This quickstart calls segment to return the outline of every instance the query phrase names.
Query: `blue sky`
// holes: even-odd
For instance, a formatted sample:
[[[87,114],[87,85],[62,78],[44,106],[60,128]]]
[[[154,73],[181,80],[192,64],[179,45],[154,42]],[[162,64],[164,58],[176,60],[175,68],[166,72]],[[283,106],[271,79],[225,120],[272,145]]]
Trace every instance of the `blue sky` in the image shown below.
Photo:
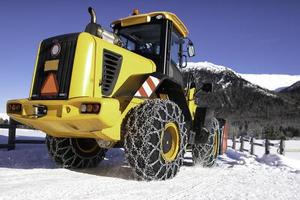
[[[183,20],[190,31],[190,38],[194,41],[197,55],[192,61],[208,61],[218,64],[228,66],[241,73],[265,73],[300,74],[300,1],[294,0],[187,0],[112,0],[108,1],[96,0],[54,0],[50,1],[36,0],[22,0],[0,1],[0,67],[1,71],[0,76],[1,81],[0,112],[4,112],[6,99],[28,97],[37,48],[40,40],[52,36],[66,33],[83,31],[89,20],[87,6],[93,6],[96,10],[99,23],[108,28],[111,21],[129,15],[134,8],[139,8],[141,12],[164,10],[174,12]]]

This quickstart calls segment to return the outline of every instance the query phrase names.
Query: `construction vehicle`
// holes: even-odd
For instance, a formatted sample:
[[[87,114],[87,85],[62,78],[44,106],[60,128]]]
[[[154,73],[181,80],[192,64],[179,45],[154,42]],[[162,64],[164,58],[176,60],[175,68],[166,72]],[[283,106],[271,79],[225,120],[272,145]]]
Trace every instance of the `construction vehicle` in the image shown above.
[[[112,31],[107,31],[97,23],[95,11],[89,7],[91,19],[84,32],[62,35],[43,40],[39,45],[29,98],[25,99],[10,100],[7,104],[7,113],[13,119],[21,123],[38,129],[46,133],[46,142],[50,156],[60,166],[67,168],[84,168],[97,166],[104,158],[106,151],[111,148],[123,147],[128,164],[131,166],[136,177],[145,180],[163,180],[174,177],[183,163],[184,155],[187,148],[191,149],[194,162],[206,166],[212,166],[215,162],[219,146],[219,126],[212,109],[207,106],[195,103],[195,96],[200,94],[200,102],[205,102],[205,96],[212,92],[212,84],[204,83],[196,88],[192,77],[184,78],[181,70],[187,65],[187,58],[194,56],[195,52],[192,41],[188,37],[188,30],[181,20],[173,13],[165,12],[154,12],[142,14],[135,10],[132,15],[112,22]]]

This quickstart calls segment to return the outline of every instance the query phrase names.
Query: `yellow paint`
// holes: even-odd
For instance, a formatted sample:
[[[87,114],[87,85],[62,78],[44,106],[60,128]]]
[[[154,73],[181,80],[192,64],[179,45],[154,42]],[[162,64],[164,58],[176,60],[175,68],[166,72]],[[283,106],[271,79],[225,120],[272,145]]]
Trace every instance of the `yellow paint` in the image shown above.
[[[38,65],[39,56],[40,52],[41,43],[40,41],[39,45],[36,57],[36,58],[33,74],[31,84],[29,95],[30,96],[32,96],[32,92],[35,79],[37,65]]]
[[[215,158],[218,156],[219,144],[218,133],[216,130],[214,135],[213,150],[213,154]]]
[[[194,118],[197,106],[195,103],[195,97],[194,99],[195,92],[195,88],[193,88],[189,90],[187,97],[188,104],[189,110],[193,120],[194,120]]]
[[[165,161],[170,162],[172,162],[176,157],[178,153],[179,149],[179,143],[180,145],[179,138],[179,131],[177,126],[174,122],[170,122],[166,124],[165,127],[164,131],[161,136],[161,143],[160,145],[162,153],[162,157],[163,157]],[[170,133],[172,138],[171,141],[171,147],[169,151],[164,153],[162,149],[163,149],[163,139],[165,132],[169,132]]]
[[[169,98],[168,94],[161,94],[163,93],[159,94],[160,99],[165,99],[165,100],[169,99]]]
[[[68,100],[39,100],[21,99],[8,101],[8,103],[18,103],[22,104],[22,112],[19,114],[8,113],[9,116],[19,122],[43,131],[46,133],[55,137],[79,137],[100,139],[115,142],[121,140],[121,125],[129,110],[145,101],[127,94],[134,94],[143,82],[145,77],[156,71],[156,67],[153,61],[113,44],[107,42],[88,33],[81,33],[78,37],[74,58]],[[106,49],[122,56],[122,66],[115,86],[111,95],[103,97],[101,91],[101,84],[102,70],[103,50]],[[101,103],[101,108],[99,114],[80,114],[80,107],[82,103],[94,103]],[[46,105],[48,110],[47,115],[39,118],[34,117],[34,105]],[[45,62],[45,70],[51,70],[55,68],[55,62]],[[30,95],[31,97],[35,73],[34,72]],[[35,72],[38,60],[37,56]]]
[[[116,141],[120,140],[121,113],[119,110],[119,101],[111,98],[97,98],[84,97],[80,98],[76,98],[68,100],[30,100],[26,99],[14,100],[9,101],[8,103],[18,103],[22,104],[22,110],[21,114],[12,114],[8,113],[9,116],[17,121],[41,130],[52,136],[59,137],[75,137],[98,138],[103,138],[110,141]],[[87,103],[85,102],[98,103],[102,104],[99,114],[81,114],[80,109],[81,103]],[[47,115],[36,119],[33,115],[33,105],[45,105],[48,109]],[[106,135],[107,129],[111,129],[115,130]]]
[[[131,16],[114,21],[112,24],[117,24],[121,23],[121,26],[125,27],[128,26],[148,22],[147,18],[150,17],[148,18],[154,17],[158,15],[162,15],[165,18],[171,21],[172,21],[176,28],[183,37],[187,37],[187,36],[189,32],[185,25],[184,24],[175,14],[168,12],[149,12],[151,13],[140,14]]]
[[[73,68],[72,73],[71,81],[70,85],[69,98],[72,98],[80,96],[88,96],[92,97],[94,92],[94,67],[95,53],[96,55],[95,48],[95,41],[92,35],[91,35],[87,33],[81,33],[78,37],[77,45],[75,53]]]
[[[57,59],[55,60],[51,60],[45,61],[44,70],[45,71],[57,71],[59,63],[59,60]]]
[[[149,16],[143,15],[145,16],[138,16],[134,18],[131,20],[122,20],[121,22],[121,26],[124,27],[133,25],[145,23],[149,23],[151,21],[151,17]]]
[[[95,68],[95,80],[94,85],[95,89],[94,94],[96,96],[101,96],[101,87],[99,87],[99,82],[101,82],[102,75],[103,57],[103,50],[105,49],[116,53],[122,56],[122,64],[121,68],[116,84],[110,97],[114,96],[123,96],[136,91],[142,84],[144,80],[143,76],[152,73],[156,71],[156,67],[155,63],[151,60],[134,53],[118,46],[105,41],[97,37],[93,37],[96,42],[96,49],[97,55],[95,63],[95,66],[100,66]]]

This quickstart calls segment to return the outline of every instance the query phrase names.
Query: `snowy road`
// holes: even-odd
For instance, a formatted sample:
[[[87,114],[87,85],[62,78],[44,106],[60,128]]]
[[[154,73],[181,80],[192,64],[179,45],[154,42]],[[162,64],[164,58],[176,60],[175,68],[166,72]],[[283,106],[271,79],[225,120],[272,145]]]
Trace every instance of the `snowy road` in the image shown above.
[[[274,199],[295,200],[300,199],[300,161],[285,158],[274,154],[266,157],[257,158],[230,150],[224,156],[220,156],[216,167],[210,169],[194,166],[192,166],[190,154],[186,154],[186,162],[177,176],[173,179],[165,181],[156,181],[148,182],[136,181],[132,175],[131,171],[123,161],[123,151],[119,149],[115,149],[108,152],[106,160],[101,163],[97,168],[86,170],[78,170],[74,171],[56,168],[54,164],[48,157],[45,145],[25,145],[18,145],[16,150],[12,151],[0,150],[0,200],[27,199],[130,199],[238,199]],[[24,136],[33,136],[35,133],[23,131]],[[0,129],[0,141],[6,138]],[[293,168],[289,167],[288,163],[293,163]]]

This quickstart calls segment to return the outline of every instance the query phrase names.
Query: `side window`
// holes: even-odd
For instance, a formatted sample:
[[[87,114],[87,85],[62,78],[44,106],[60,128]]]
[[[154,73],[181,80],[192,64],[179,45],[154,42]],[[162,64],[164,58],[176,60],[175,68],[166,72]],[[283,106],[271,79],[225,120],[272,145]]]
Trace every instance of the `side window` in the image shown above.
[[[177,33],[176,32],[172,32],[171,41],[171,63],[174,67],[175,66],[179,68],[179,61],[180,61],[179,57],[180,43],[180,39]]]

